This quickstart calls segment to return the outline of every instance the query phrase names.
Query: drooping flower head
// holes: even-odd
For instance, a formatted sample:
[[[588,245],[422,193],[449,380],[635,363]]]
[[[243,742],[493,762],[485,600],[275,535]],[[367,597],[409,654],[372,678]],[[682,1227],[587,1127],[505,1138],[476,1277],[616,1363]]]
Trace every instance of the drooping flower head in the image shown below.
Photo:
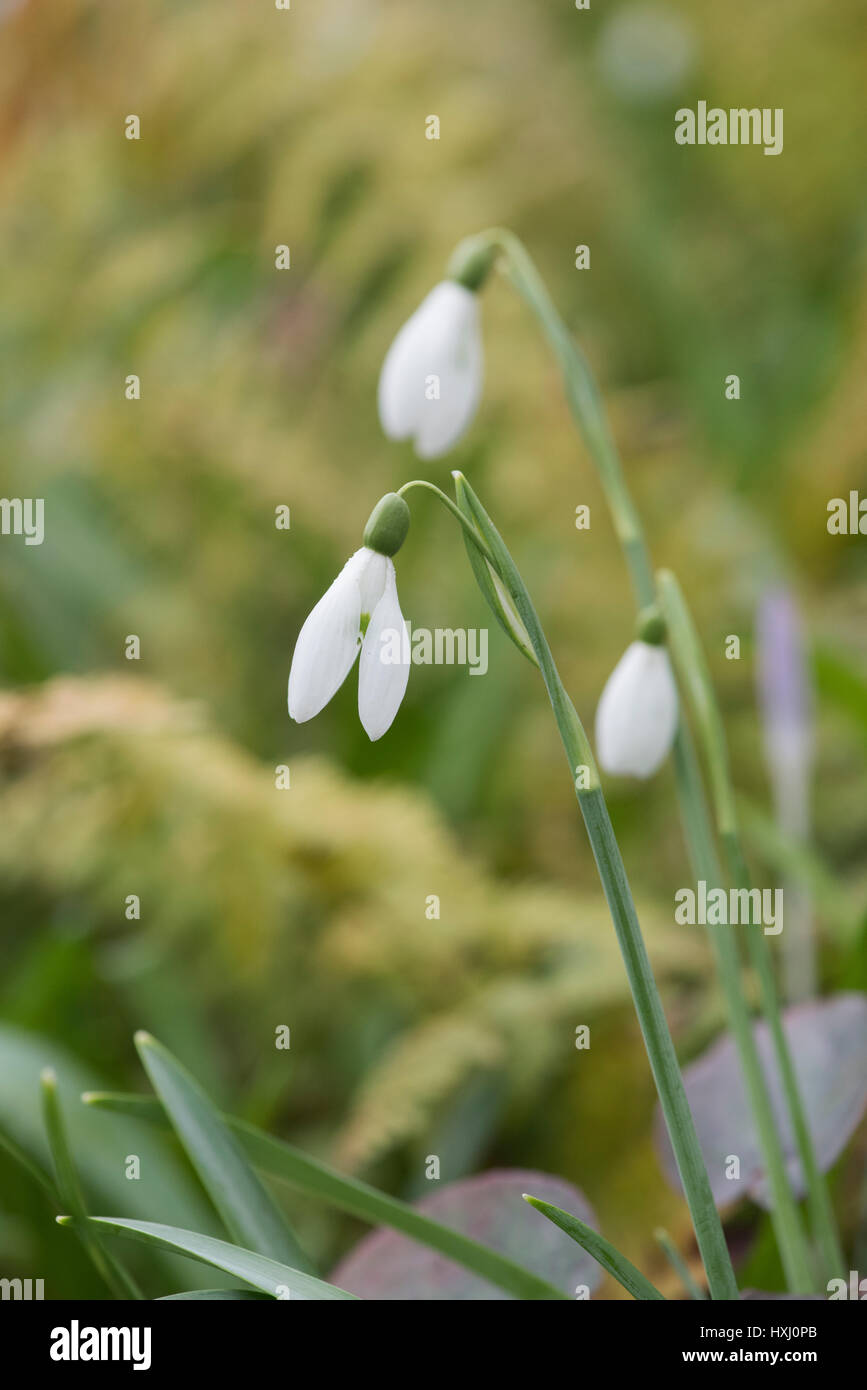
[[[288,683],[288,708],[291,718],[302,724],[320,712],[343,684],[360,652],[358,705],[361,722],[372,742],[380,738],[390,728],[405,693],[409,672],[409,643],[402,640],[395,660],[393,635],[406,633],[397,594],[393,557],[404,541],[409,527],[409,507],[398,494],[388,493],[378,502],[365,529],[363,546],[355,552],[307,618],[296,642]]]
[[[597,753],[602,768],[610,773],[647,779],[656,772],[671,749],[678,725],[678,700],[676,686],[667,650],[662,643],[663,629],[652,617],[641,623],[642,636],[630,644],[603,688],[597,709],[595,726]]]
[[[464,433],[475,414],[482,390],[483,362],[477,294],[453,279],[437,284],[397,334],[386,355],[379,379],[378,404],[381,424],[386,437],[396,441],[411,439],[420,458],[434,458],[447,452]]]

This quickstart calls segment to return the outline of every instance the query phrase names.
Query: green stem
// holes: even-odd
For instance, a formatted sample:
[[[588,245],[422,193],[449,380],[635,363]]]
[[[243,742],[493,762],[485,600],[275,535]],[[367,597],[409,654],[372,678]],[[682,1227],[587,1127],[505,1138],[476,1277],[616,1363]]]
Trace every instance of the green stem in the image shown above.
[[[727,741],[706,658],[686,601],[674,575],[664,570],[656,577],[661,606],[667,623],[673,655],[692,706],[707,760],[716,820],[731,879],[737,889],[749,891],[752,883],[742,850],[733,785],[730,774]],[[812,1232],[820,1246],[826,1278],[837,1277],[845,1268],[831,1200],[817,1161],[790,1050],[784,1030],[768,943],[763,931],[747,928],[745,933],[751,961],[758,977],[763,1008],[767,1019],[804,1174]]]
[[[402,497],[409,489],[418,488],[431,492],[452,514],[462,527],[465,533],[488,562],[496,569],[496,563],[491,552],[476,528],[469,521],[452,500],[437,486],[426,480],[414,479],[403,484],[397,491],[397,495]]]
[[[826,1279],[846,1276],[846,1262],[839,1236],[836,1218],[827,1184],[819,1167],[788,1040],[785,1033],[769,944],[762,929],[746,932],[750,960],[758,978],[763,1008],[769,1027],[804,1176],[811,1230],[820,1250]],[[736,828],[722,834],[722,842],[736,887],[750,891],[751,879],[743,854],[739,832]]]
[[[597,468],[618,538],[623,548],[640,608],[655,602],[653,572],[639,517],[626,484],[618,452],[609,428],[603,403],[589,364],[563,322],[534,263],[519,239],[508,230],[496,228],[470,240],[497,246],[504,257],[505,273],[535,314],[554,352],[562,373],[567,400],[574,419]],[[457,262],[463,254],[460,246],[452,259]]]
[[[741,983],[740,963],[736,939],[730,927],[708,925],[707,929],[737,1051],[769,1183],[772,1202],[770,1214],[788,1287],[791,1292],[804,1293],[811,1291],[813,1283],[808,1247],[799,1212],[789,1178],[781,1142],[774,1120],[751,1020]],[[705,881],[709,887],[723,884],[723,872],[710,827],[703,786],[692,748],[692,757],[688,765],[680,769],[680,786],[686,825],[690,827],[690,852],[696,879]],[[677,639],[671,630],[668,637],[674,649]],[[691,741],[684,724],[685,736]]]
[[[626,873],[610,820],[589,740],[563,684],[530,596],[514,562],[492,522],[463,478],[464,487],[493,558],[492,562],[523,623],[540,668],[564,748],[583,817],[618,940],[644,1041],[713,1299],[736,1300],[739,1296],[729,1255],[688,1104],[677,1059],[637,917]]]
[[[651,559],[641,521],[630,494],[600,394],[588,362],[562,320],[533,261],[518,238],[506,229],[493,229],[465,242],[455,252],[454,263],[488,245],[500,249],[506,274],[536,316],[561,368],[568,405],[595,465],[630,574],[638,611],[656,602],[656,592]],[[782,1257],[792,1289],[802,1286],[805,1271],[806,1243],[775,1125],[765,1078],[761,1069],[743,991],[736,942],[708,928],[721,984],[769,1178],[777,1190],[774,1219]],[[681,720],[673,747],[679,806],[695,878],[718,884],[722,878],[695,748],[686,723]]]

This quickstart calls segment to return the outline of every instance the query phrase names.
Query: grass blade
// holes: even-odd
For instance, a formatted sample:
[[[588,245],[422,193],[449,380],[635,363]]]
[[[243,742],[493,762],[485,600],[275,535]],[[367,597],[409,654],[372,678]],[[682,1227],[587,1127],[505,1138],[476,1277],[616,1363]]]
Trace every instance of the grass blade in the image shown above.
[[[154,1301],[268,1301],[268,1295],[257,1290],[236,1288],[210,1289],[192,1290],[164,1296]]]
[[[370,1223],[398,1230],[486,1279],[522,1300],[564,1300],[568,1296],[560,1289],[489,1248],[452,1229],[434,1221],[407,1204],[358,1180],[339,1173],[291,1146],[232,1116],[222,1117],[238,1139],[248,1159],[259,1170],[289,1183],[297,1190]],[[148,1097],[91,1091],[82,1097],[89,1104],[152,1120],[165,1120],[158,1103]]]
[[[607,1240],[571,1214],[552,1204],[525,1194],[525,1200],[561,1229],[592,1256],[636,1299],[644,1301],[665,1301],[662,1293],[619,1251]]]
[[[501,627],[526,658],[538,668],[538,662],[523,624],[501,582],[478,548],[464,530],[462,534],[468,557],[478,585],[483,595]],[[455,477],[456,504],[468,521],[481,536],[471,501],[467,494],[467,486],[461,474]]]
[[[125,1300],[141,1299],[142,1295],[136,1283],[111,1253],[103,1249],[98,1237],[83,1223],[87,1221],[86,1203],[78,1174],[68,1144],[57,1092],[56,1073],[47,1067],[41,1075],[42,1098],[44,1121],[54,1164],[58,1191],[61,1201],[71,1209],[78,1222],[78,1233],[97,1271],[117,1298]]]
[[[13,1138],[0,1129],[0,1149],[13,1159],[16,1163],[41,1190],[52,1206],[56,1207],[63,1204],[55,1185],[41,1167],[32,1160]]]
[[[255,1252],[199,1233],[157,1223],[104,1217],[86,1217],[84,1223],[90,1231],[117,1235],[184,1255],[233,1275],[275,1299],[288,1297],[303,1300],[354,1300],[354,1295],[298,1270]],[[61,1216],[56,1219],[61,1225],[80,1224],[73,1216]]]
[[[283,1214],[247,1161],[238,1143],[209,1099],[195,1080],[167,1050],[147,1033],[140,1032],[134,1037],[138,1053],[159,1098],[192,1164],[218,1212],[233,1243],[282,1263],[311,1272],[310,1263],[301,1250]]]

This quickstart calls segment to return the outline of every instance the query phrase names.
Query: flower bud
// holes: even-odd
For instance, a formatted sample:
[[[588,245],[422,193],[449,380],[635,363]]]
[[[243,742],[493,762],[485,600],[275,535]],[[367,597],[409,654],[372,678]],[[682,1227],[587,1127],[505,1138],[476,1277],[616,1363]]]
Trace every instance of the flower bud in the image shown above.
[[[666,647],[638,640],[631,644],[611,675],[602,692],[596,714],[596,741],[599,761],[605,772],[647,779],[660,767],[672,745],[678,724],[678,697]]]

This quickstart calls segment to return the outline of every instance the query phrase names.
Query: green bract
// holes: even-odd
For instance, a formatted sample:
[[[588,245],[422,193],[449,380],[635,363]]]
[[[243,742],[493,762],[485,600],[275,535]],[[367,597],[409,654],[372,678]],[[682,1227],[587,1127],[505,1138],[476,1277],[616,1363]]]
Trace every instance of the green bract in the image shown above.
[[[465,531],[464,538],[469,560],[479,587],[501,626],[519,649],[534,665],[538,665],[527,631],[498,575]],[[487,545],[490,540],[490,527],[486,535],[484,525],[487,515],[461,473],[453,472],[457,505],[474,530]]]

